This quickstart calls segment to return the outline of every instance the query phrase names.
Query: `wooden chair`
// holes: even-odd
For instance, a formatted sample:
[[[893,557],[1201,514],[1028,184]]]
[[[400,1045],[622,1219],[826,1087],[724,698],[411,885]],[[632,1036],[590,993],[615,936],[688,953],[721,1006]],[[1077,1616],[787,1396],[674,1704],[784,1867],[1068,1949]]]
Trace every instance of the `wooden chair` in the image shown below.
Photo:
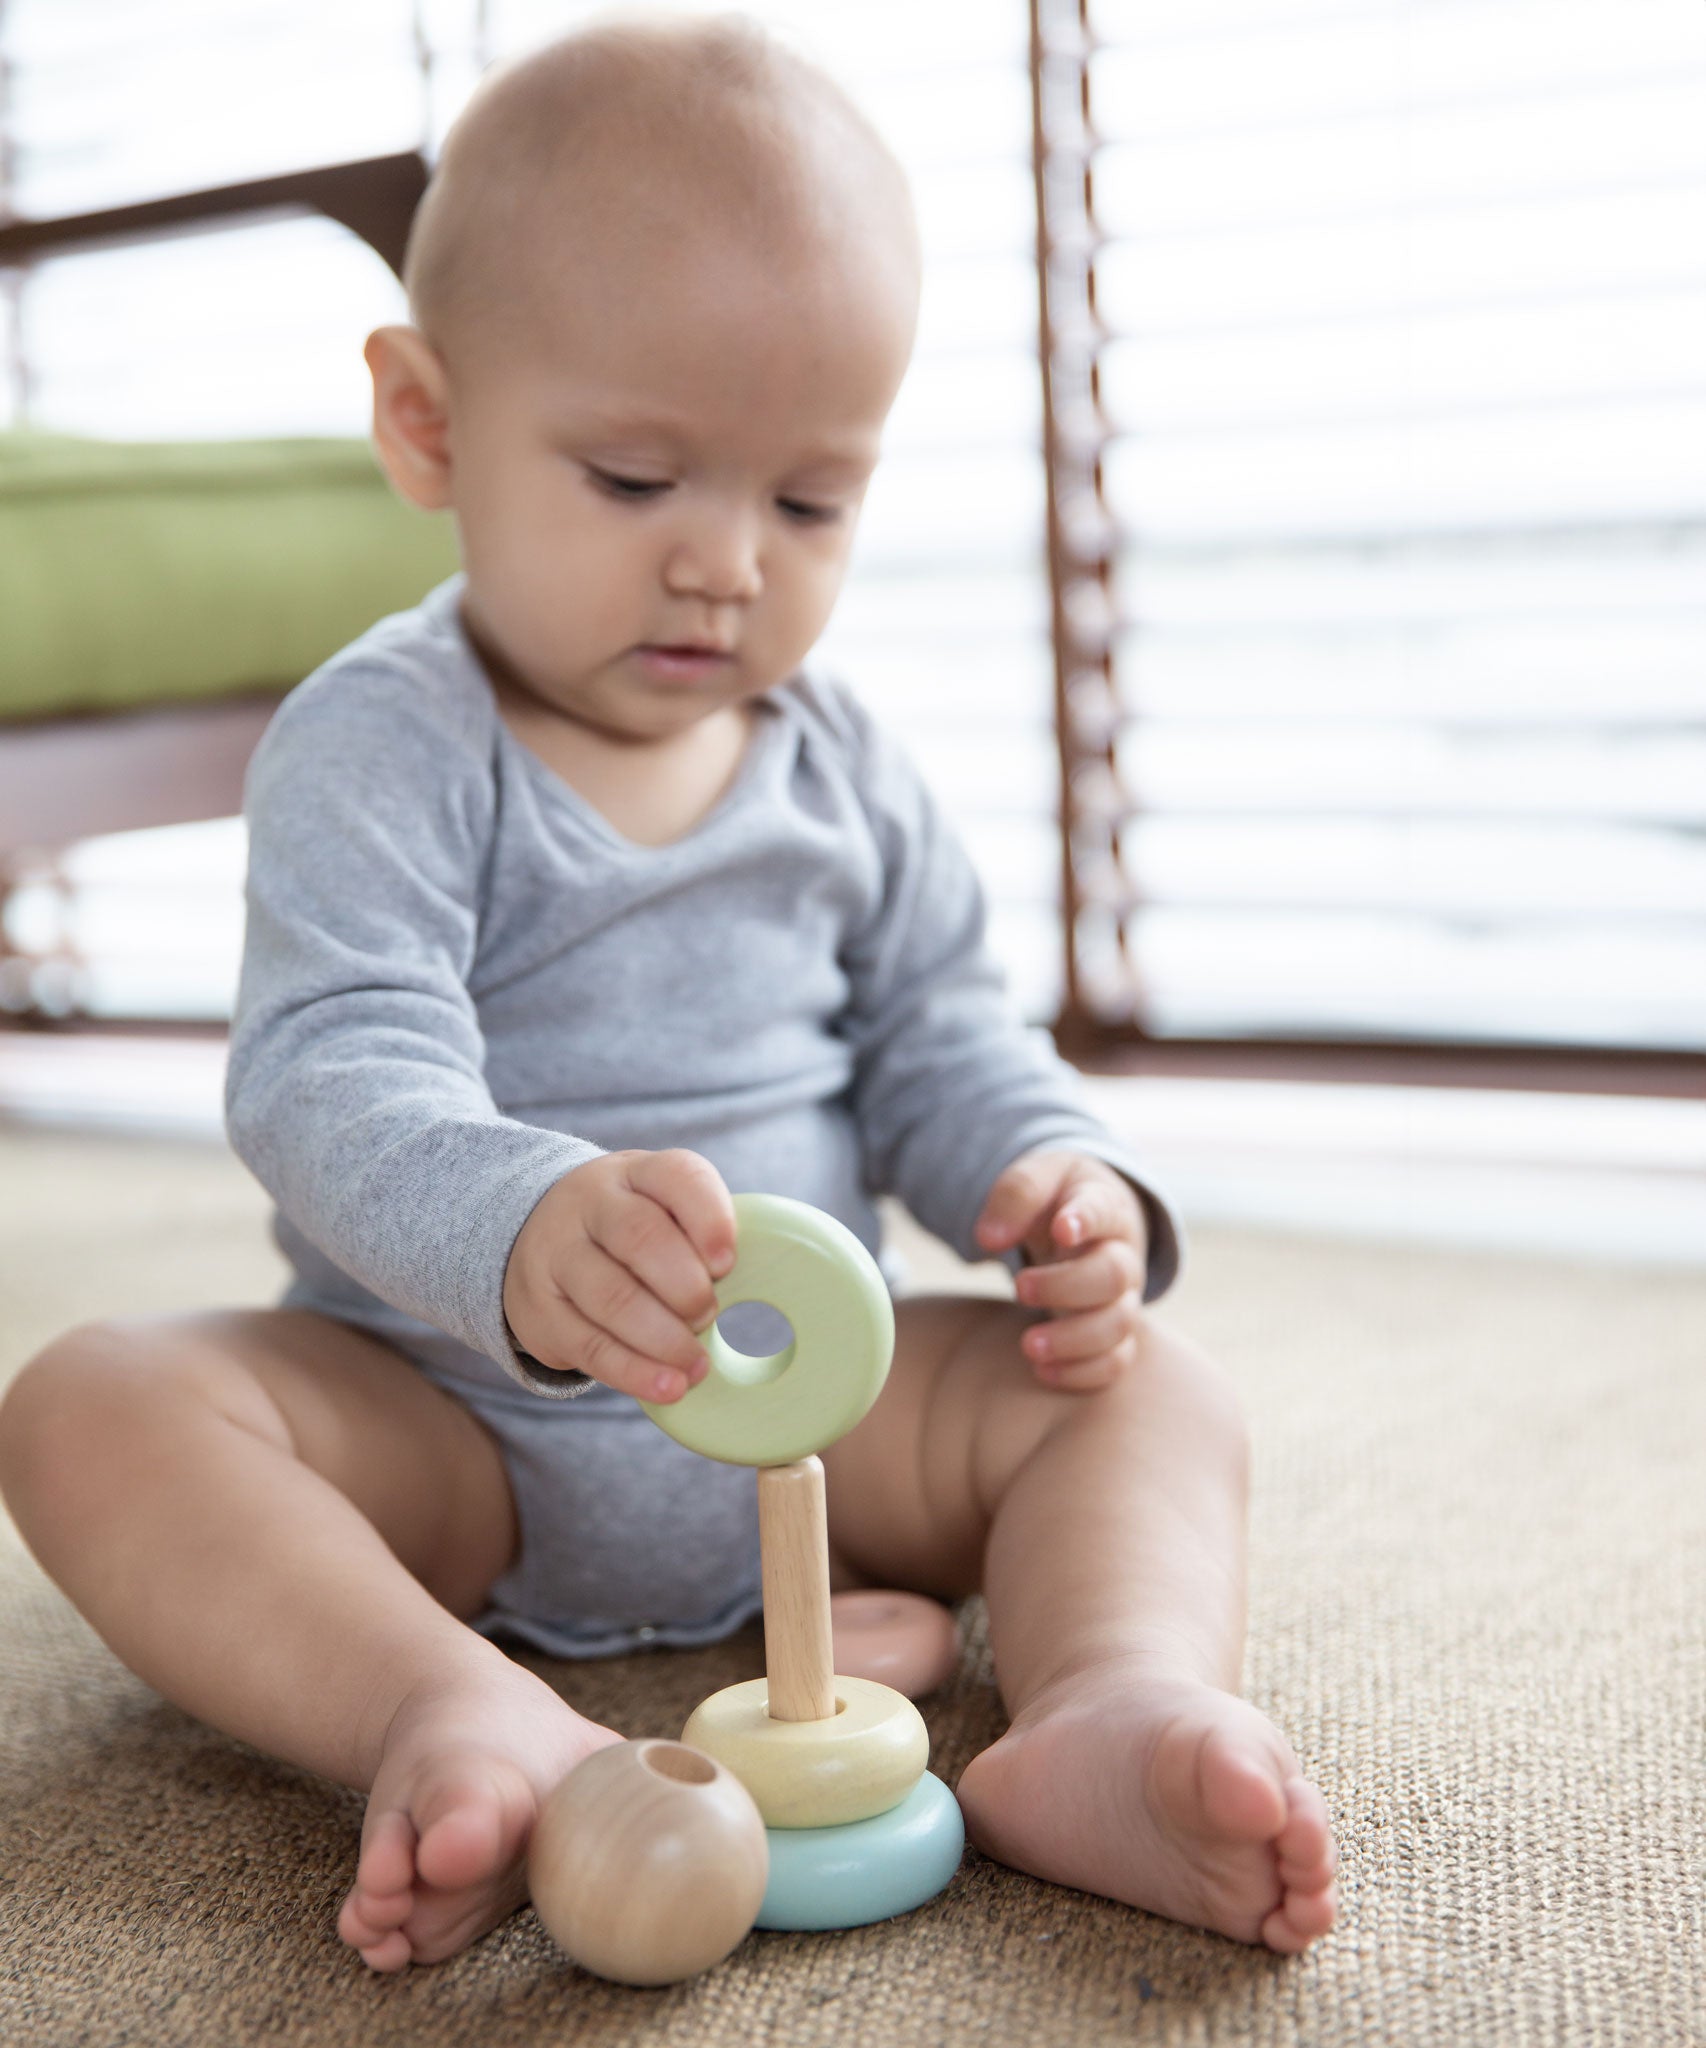
[[[277,680],[233,675],[218,695],[165,705],[41,717],[0,715],[0,909],[27,869],[79,839],[103,833],[228,816],[238,809],[248,759],[281,693]],[[318,212],[360,236],[399,276],[409,227],[429,174],[424,156],[408,152],[303,171],[59,219],[0,219],[0,271],[83,246],[169,234],[213,221],[295,208]],[[0,1023],[41,1020],[44,1012],[33,988],[34,963],[9,948],[0,922]]]

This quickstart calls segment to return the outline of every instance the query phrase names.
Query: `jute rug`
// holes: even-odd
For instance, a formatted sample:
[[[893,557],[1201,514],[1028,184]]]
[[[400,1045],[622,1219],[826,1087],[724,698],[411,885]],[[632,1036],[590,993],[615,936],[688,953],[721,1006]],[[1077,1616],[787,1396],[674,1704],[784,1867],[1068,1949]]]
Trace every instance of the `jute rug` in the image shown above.
[[[0,2039],[8,2044],[309,2043],[335,2048],[556,2043],[800,2048],[958,2044],[1466,2044],[1706,2044],[1706,1277],[1379,1249],[1206,1231],[1170,1315],[1218,1349],[1243,1384],[1258,1441],[1249,1691],[1288,1729],[1331,1802],[1343,1849],[1343,1925],[1308,1957],[1283,1961],[970,1859],[945,1897],[902,1921],[833,1936],[755,1935],[719,1970],[681,1987],[643,1993],[602,1984],[565,1965],[528,1912],[446,1965],[375,1980],[336,1942],[332,1921],[354,1862],[360,1801],[198,1727],[121,1670],[15,1544],[0,1554]],[[256,1192],[214,1149],[0,1134],[0,1371],[71,1321],[116,1311],[268,1297],[275,1276]],[[670,1733],[705,1692],[760,1669],[756,1634],[711,1651],[544,1670],[596,1715],[639,1733]],[[936,1768],[951,1780],[1000,1725],[975,1606],[959,1675],[928,1707]]]

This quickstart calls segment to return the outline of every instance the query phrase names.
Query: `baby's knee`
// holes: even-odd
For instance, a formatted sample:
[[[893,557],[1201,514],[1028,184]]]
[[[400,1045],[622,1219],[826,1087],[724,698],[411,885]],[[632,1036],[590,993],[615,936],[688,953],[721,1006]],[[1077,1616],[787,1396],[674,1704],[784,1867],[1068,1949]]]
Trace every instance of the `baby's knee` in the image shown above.
[[[1144,1319],[1129,1357],[1096,1386],[1073,1389],[1045,1388],[1024,1368],[1030,1387],[1020,1401],[1040,1447],[1064,1431],[1080,1441],[1127,1445],[1135,1460],[1147,1445],[1163,1439],[1200,1472],[1213,1472],[1238,1495],[1248,1494],[1251,1450],[1243,1406],[1230,1375],[1213,1358],[1179,1333]]]
[[[147,1413],[160,1414],[192,1365],[147,1324],[108,1320],[80,1326],[55,1339],[18,1372],[0,1405],[0,1493],[16,1516],[67,1497],[104,1466],[102,1447],[110,1443],[120,1454],[134,1454],[140,1422]]]
[[[975,1314],[960,1350],[976,1368],[980,1412],[993,1380],[1017,1401],[1040,1429],[1093,1415],[1110,1426],[1152,1428],[1158,1415],[1185,1412],[1205,1453],[1221,1454],[1241,1470],[1248,1469],[1249,1441],[1242,1401],[1230,1374],[1202,1348],[1167,1325],[1142,1317],[1130,1352],[1099,1385],[1070,1389],[1050,1387],[1038,1378],[1020,1339],[1039,1320],[1033,1311],[992,1300],[963,1305]]]
[[[1144,1319],[1134,1361],[1105,1391],[1153,1415],[1160,1408],[1181,1412],[1190,1420],[1192,1438],[1205,1457],[1213,1456],[1225,1462],[1241,1484],[1247,1484],[1250,1461],[1250,1437],[1243,1403],[1233,1378],[1217,1360],[1192,1341],[1164,1325]]]
[[[942,1377],[943,1395],[930,1409],[936,1454],[925,1470],[965,1468],[962,1440],[952,1432],[955,1421],[972,1434],[971,1466],[986,1502],[999,1497],[1005,1475],[1010,1475],[1064,1431],[1081,1441],[1124,1442],[1134,1448],[1163,1434],[1204,1470],[1214,1469],[1235,1491],[1248,1492],[1250,1443],[1241,1399],[1229,1374],[1215,1359],[1175,1330],[1145,1317],[1140,1324],[1132,1354],[1097,1386],[1068,1389],[1049,1386],[1038,1378],[1019,1341],[1037,1317],[1013,1305],[981,1301]]]
[[[77,1412],[87,1381],[86,1362],[109,1342],[108,1326],[90,1325],[72,1330],[52,1342],[17,1372],[0,1403],[0,1495],[20,1520],[30,1497],[62,1470],[77,1435]]]

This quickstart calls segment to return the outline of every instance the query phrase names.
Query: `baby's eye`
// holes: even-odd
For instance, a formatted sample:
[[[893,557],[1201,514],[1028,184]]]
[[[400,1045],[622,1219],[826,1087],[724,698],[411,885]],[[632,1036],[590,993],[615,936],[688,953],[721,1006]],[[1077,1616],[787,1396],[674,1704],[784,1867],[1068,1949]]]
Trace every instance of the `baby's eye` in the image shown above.
[[[832,523],[840,518],[840,507],[814,504],[791,498],[778,498],[777,505],[789,518],[803,524],[823,524]]]
[[[668,482],[627,477],[606,471],[589,464],[587,468],[588,473],[598,487],[613,497],[630,502],[640,502],[656,497],[670,488]]]

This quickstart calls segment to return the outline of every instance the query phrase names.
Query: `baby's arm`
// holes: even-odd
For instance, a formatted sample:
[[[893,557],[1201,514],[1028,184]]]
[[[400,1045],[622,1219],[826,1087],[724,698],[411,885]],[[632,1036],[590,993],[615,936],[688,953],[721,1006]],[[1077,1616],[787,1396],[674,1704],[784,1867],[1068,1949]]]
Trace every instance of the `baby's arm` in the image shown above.
[[[497,1360],[538,1391],[562,1394],[582,1383],[532,1371],[512,1350],[500,1300],[505,1267],[517,1234],[536,1204],[568,1172],[603,1155],[592,1142],[504,1115],[486,1078],[486,1047],[470,985],[489,867],[494,805],[489,732],[423,673],[353,664],[311,678],[287,699],[255,758],[247,790],[250,845],[247,942],[228,1072],[227,1105],[231,1141],[297,1232],[370,1292]]]
[[[1036,1254],[1073,1269],[1029,1281],[1020,1298],[1039,1307],[1101,1311],[1119,1303],[1134,1276],[1138,1299],[1155,1299],[1171,1284],[1181,1257],[1177,1223],[1135,1156],[1086,1108],[1077,1078],[1042,1031],[1024,1029],[1008,1003],[1001,973],[985,942],[983,894],[971,862],[916,771],[891,739],[850,706],[859,746],[856,772],[886,874],[880,912],[844,949],[853,991],[844,1030],[855,1051],[854,1105],[869,1185],[899,1194],[918,1220],[967,1258],[1015,1252],[1028,1232],[1041,1232]],[[1105,1190],[1098,1200],[1120,1249],[1097,1252],[1050,1237],[1050,1214],[1068,1206],[1055,1183],[1034,1188],[1025,1160],[1070,1157],[1077,1175]],[[999,1242],[983,1234],[991,1210],[1003,1221],[1011,1201],[1026,1212],[1022,1225]],[[1070,1333],[1055,1358],[1086,1365],[1082,1328]]]

